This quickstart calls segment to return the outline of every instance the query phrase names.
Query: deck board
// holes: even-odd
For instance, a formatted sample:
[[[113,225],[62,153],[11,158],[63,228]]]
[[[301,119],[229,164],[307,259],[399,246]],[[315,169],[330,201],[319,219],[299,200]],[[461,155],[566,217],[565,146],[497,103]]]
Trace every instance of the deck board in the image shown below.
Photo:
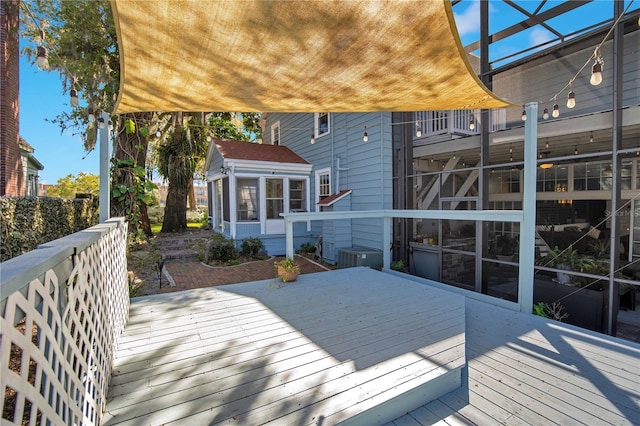
[[[598,425],[607,424],[640,425],[640,345],[537,317],[511,311],[468,298],[466,302],[467,322],[467,370],[463,380],[463,387],[397,419],[388,425],[402,424],[404,417],[410,417],[425,426],[436,423],[453,424],[461,419],[455,415],[460,414],[472,424],[535,425],[539,424],[560,425],[575,424]]]
[[[344,420],[401,397],[429,381],[452,374],[459,376],[465,361],[464,328],[464,297],[430,288],[363,267],[302,276],[296,282],[282,286],[271,280],[141,298],[132,302],[130,320],[118,351],[103,424],[212,424],[230,422],[241,424],[314,424],[321,418],[328,425]]]

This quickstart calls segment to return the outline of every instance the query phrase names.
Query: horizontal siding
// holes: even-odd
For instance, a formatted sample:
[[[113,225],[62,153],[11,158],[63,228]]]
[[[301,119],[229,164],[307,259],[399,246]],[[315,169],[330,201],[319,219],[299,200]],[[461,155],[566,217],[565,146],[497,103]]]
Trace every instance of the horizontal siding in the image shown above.
[[[313,123],[313,113],[297,114],[269,113],[265,129],[270,129],[271,124],[280,120],[282,144],[287,146],[313,165],[310,186],[310,198],[315,203],[315,170],[331,167],[333,191],[351,189],[351,210],[383,209],[392,207],[392,140],[391,113],[331,113],[331,133],[318,139],[314,145],[309,144]],[[381,249],[382,239],[382,224],[380,220],[361,220],[352,222],[353,239],[352,244]],[[334,235],[324,235],[326,243],[343,244],[335,240],[337,233],[332,226],[327,226],[326,231]],[[313,233],[323,233],[323,225],[317,221],[312,224]],[[366,143],[362,141],[365,126],[370,140]],[[336,171],[338,157],[342,171]]]

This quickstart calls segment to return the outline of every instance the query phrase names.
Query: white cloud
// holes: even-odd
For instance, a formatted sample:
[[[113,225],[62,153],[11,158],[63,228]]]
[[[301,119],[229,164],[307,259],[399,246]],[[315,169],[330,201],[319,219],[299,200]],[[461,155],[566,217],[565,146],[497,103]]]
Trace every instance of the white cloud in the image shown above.
[[[534,28],[529,35],[529,40],[532,46],[536,46],[544,43],[551,40],[554,36],[548,30],[541,28]]]
[[[474,0],[476,1],[471,2],[470,6],[460,14],[458,13],[454,13],[454,17],[460,38],[461,37],[471,33],[479,31],[479,21],[480,5],[479,0]]]

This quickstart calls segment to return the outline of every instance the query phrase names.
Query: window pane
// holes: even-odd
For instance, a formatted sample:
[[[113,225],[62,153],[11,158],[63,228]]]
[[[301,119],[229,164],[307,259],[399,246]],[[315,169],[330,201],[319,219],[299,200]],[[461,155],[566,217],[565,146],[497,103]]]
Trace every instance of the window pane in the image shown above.
[[[290,180],[289,203],[289,210],[292,212],[301,212],[305,211],[306,202],[305,201],[305,183],[306,182],[302,181]]]
[[[320,136],[325,134],[329,132],[329,113],[325,112],[322,112],[317,114],[317,124],[316,122],[317,135]]]
[[[259,212],[258,208],[259,204],[258,189],[258,180],[249,178],[237,178],[237,221],[255,221],[259,220]]]
[[[322,198],[331,195],[330,186],[330,178],[329,173],[325,173],[318,176],[319,182],[319,198]]]

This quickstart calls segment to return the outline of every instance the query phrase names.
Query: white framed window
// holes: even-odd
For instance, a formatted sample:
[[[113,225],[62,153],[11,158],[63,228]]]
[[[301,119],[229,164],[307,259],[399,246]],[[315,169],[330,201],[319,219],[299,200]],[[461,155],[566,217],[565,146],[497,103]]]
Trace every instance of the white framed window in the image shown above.
[[[318,113],[314,113],[314,134],[316,138],[326,135],[330,133],[330,114],[327,112],[322,112]]]
[[[305,212],[307,204],[306,201],[306,194],[305,187],[306,182],[303,180],[299,180],[289,179],[289,212]]]
[[[277,122],[271,126],[271,144],[274,145],[280,145],[280,121]]]
[[[317,202],[328,196],[332,194],[331,187],[331,168],[326,168],[316,171],[315,176],[315,182],[316,204],[316,211],[317,209]]]
[[[237,194],[236,198],[237,204],[237,221],[259,221],[259,203],[258,178],[237,178]]]

